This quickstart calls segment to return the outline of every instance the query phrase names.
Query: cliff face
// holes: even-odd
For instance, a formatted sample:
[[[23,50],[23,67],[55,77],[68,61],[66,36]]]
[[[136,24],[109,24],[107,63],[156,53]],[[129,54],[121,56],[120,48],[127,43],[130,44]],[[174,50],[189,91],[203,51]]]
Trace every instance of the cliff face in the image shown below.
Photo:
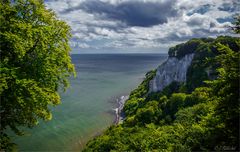
[[[151,92],[155,92],[160,91],[165,87],[174,81],[181,82],[185,82],[186,80],[186,76],[188,68],[191,64],[194,54],[192,53],[193,54],[188,54],[183,57],[180,59],[179,59],[175,57],[169,57],[166,62],[165,62],[157,68],[156,76],[150,81],[149,86],[150,87],[149,90]]]
[[[231,123],[226,123],[223,128],[216,127],[209,125],[205,125],[205,123],[216,123],[216,126],[223,124],[223,120],[218,119],[214,116],[222,117],[221,113],[217,107],[224,102],[222,99],[226,97],[230,97],[232,102],[233,107],[230,111],[233,117],[226,118],[232,122],[238,123],[235,116],[240,115],[233,113],[237,111],[238,91],[234,91],[231,98],[228,93],[220,92],[222,93],[214,95],[208,90],[223,90],[221,88],[204,85],[203,81],[219,78],[222,80],[228,79],[219,76],[215,68],[223,68],[230,67],[225,71],[231,71],[234,78],[227,82],[219,81],[213,82],[219,85],[227,86],[227,90],[231,88],[231,91],[236,90],[236,86],[238,79],[237,70],[239,49],[239,38],[225,37],[220,36],[216,39],[207,38],[197,39],[193,39],[183,44],[170,48],[168,60],[155,70],[148,72],[143,82],[130,94],[129,99],[125,102],[124,107],[125,118],[122,125],[111,126],[103,135],[95,138],[89,142],[85,151],[151,151],[158,149],[163,149],[166,151],[171,151],[178,148],[178,151],[190,151],[206,149],[206,151],[213,151],[215,146],[224,143],[231,145],[238,145],[239,141],[236,133],[238,129],[237,124],[231,125],[237,127],[227,127]],[[226,60],[228,57],[234,64],[229,64],[225,63],[220,65],[218,61],[214,60],[210,63],[206,62],[205,58],[213,59],[220,54]],[[222,52],[215,47],[217,43],[225,44],[220,49],[225,46],[231,48],[234,52]],[[168,87],[164,91],[151,94],[150,92],[161,90],[165,87]],[[207,132],[202,132],[202,130],[208,131],[208,136],[198,136]],[[169,86],[173,81],[177,81],[184,82],[184,84],[174,83]],[[187,142],[181,139],[192,139],[193,142]],[[156,142],[156,138],[164,142]],[[144,140],[138,140],[140,136]],[[217,99],[212,102],[211,98]],[[217,141],[208,143],[212,140]],[[218,137],[226,137],[221,139]],[[217,100],[220,96],[222,98]],[[177,136],[180,138],[173,138]],[[221,134],[227,132],[227,134]]]

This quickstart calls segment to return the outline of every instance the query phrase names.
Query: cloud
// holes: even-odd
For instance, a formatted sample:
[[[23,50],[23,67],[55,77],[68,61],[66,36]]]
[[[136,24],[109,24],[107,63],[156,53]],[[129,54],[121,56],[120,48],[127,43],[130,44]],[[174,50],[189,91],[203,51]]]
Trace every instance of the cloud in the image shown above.
[[[72,41],[71,43],[70,41],[70,46],[73,48],[84,48],[82,49],[90,48],[90,46],[88,44],[74,41]]]
[[[239,5],[240,3],[238,0],[233,0],[231,1],[227,2],[229,1],[227,1],[217,8],[221,11],[234,12],[239,11],[240,7]]]
[[[113,4],[106,2],[94,0],[89,0],[91,1],[86,1],[80,4],[79,6],[67,9],[62,12],[66,13],[79,9],[83,10],[91,14],[96,14],[99,18],[109,20],[114,20],[122,22],[129,26],[138,26],[147,27],[155,25],[162,24],[167,22],[168,17],[175,17],[178,15],[178,11],[174,8],[174,4],[175,0],[167,1],[152,2],[142,1],[126,1],[121,3],[115,4]]]
[[[77,44],[71,46],[75,48],[87,49],[90,51],[95,49],[110,50],[120,49],[128,51],[131,50],[137,50],[143,48],[150,51],[160,49],[164,47],[168,47],[195,37],[215,37],[219,35],[230,35],[232,34],[227,27],[231,25],[232,17],[234,14],[239,13],[240,2],[237,0],[193,0],[139,0],[57,0],[49,0],[45,2],[48,8],[55,10],[58,16],[62,19],[68,22],[72,29],[73,38],[71,40]]]

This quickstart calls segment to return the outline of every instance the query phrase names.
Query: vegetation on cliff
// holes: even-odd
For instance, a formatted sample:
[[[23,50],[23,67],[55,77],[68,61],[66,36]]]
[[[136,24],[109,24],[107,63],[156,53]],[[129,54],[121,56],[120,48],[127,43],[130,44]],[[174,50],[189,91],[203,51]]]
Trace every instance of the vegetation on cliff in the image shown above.
[[[148,88],[148,84],[154,75],[154,71],[146,74],[146,78],[138,88],[132,92],[129,99],[126,103],[124,107],[126,118],[124,122],[116,126],[112,126],[102,135],[90,141],[87,145],[85,151],[185,151],[197,151],[201,150],[205,151],[222,150],[239,150],[238,140],[239,130],[239,113],[240,109],[238,96],[239,86],[239,72],[240,42],[239,38],[222,36],[215,39],[194,39],[170,49],[169,54],[171,56],[179,55],[179,58],[189,53],[196,53],[187,74],[187,81],[183,83],[174,82],[160,92],[154,93],[149,93]],[[190,46],[195,49],[186,51]]]

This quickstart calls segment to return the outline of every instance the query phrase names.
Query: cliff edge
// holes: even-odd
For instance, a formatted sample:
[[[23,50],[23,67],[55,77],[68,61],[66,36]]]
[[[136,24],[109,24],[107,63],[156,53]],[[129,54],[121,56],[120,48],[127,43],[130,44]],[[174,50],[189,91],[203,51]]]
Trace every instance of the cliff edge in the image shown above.
[[[174,81],[179,82],[184,82],[186,81],[187,71],[189,67],[190,66],[194,56],[194,53],[192,53],[184,56],[183,58],[179,59],[176,57],[170,57],[161,65],[157,68],[156,75],[149,83],[149,92],[156,92],[160,91],[164,88],[170,84]]]

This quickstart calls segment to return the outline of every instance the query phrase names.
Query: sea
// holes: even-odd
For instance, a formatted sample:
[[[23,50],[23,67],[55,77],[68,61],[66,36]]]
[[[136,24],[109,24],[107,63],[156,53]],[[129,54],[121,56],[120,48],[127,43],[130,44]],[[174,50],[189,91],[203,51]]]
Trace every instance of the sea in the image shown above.
[[[143,80],[147,72],[156,68],[167,59],[167,54],[76,54],[71,55],[73,64],[74,64],[78,76],[70,78],[70,86],[66,92],[60,91],[61,99],[61,104],[54,107],[50,107],[53,116],[52,120],[46,122],[44,121],[39,121],[39,125],[31,129],[25,129],[25,135],[20,137],[13,137],[14,141],[18,146],[19,151],[81,151],[89,140],[99,135],[111,125],[113,125],[116,118],[115,110],[118,106],[117,101],[125,96],[129,95],[131,91],[135,89]]]

